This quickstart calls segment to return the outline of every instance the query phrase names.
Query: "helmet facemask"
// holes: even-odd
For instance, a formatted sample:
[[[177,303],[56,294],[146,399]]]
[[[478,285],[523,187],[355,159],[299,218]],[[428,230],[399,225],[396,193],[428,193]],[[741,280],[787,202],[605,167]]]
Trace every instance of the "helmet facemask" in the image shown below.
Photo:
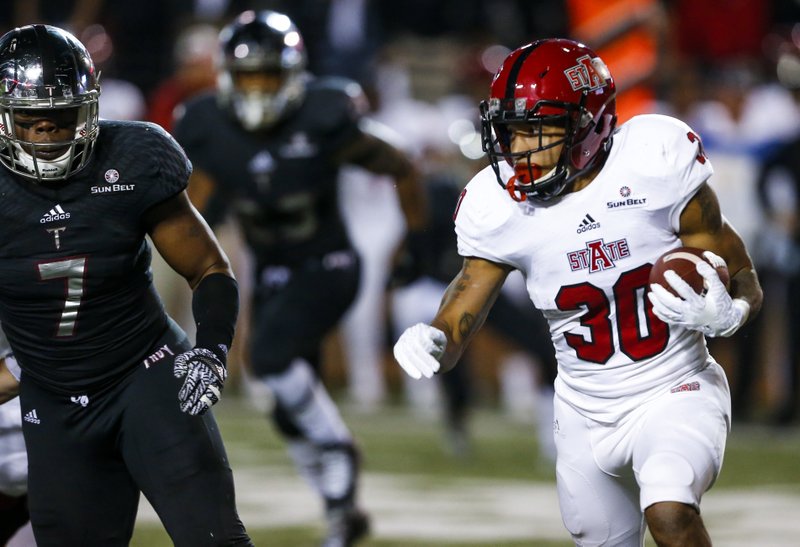
[[[219,89],[225,90],[227,104],[244,128],[249,131],[259,130],[269,128],[280,120],[284,114],[302,101],[305,93],[305,79],[303,74],[278,72],[277,76],[280,82],[277,88],[263,89],[247,88],[237,83],[242,75],[250,71],[225,71],[219,77]]]
[[[15,173],[38,181],[65,180],[83,167],[89,159],[98,131],[98,103],[96,97],[77,106],[49,109],[8,106],[9,101],[0,100],[0,141],[4,145],[0,149],[0,162]],[[23,130],[32,128],[37,122],[20,122],[21,115],[26,119],[47,119],[51,116],[62,117],[66,114],[73,119],[74,130],[70,139],[62,141],[38,142],[25,137]]]
[[[528,198],[539,201],[548,201],[561,194],[568,184],[587,169],[574,169],[571,160],[578,134],[584,134],[591,122],[591,115],[579,104],[540,100],[532,109],[525,109],[525,99],[509,100],[490,99],[481,103],[482,135],[482,144],[498,179],[502,183],[499,166],[502,159],[514,168],[515,175],[503,185],[514,200],[523,201]],[[538,139],[538,146],[524,151],[512,152],[512,132],[524,129]],[[562,146],[557,162],[548,172],[543,172],[541,167],[532,161],[533,155],[558,146]],[[545,142],[545,135],[552,131],[563,134],[562,138]]]

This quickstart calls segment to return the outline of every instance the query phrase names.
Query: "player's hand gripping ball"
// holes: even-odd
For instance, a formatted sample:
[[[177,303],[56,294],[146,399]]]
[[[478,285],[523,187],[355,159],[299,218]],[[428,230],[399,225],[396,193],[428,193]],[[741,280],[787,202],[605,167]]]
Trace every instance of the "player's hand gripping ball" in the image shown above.
[[[724,337],[731,336],[746,322],[750,309],[750,303],[742,297],[732,298],[727,287],[730,282],[730,275],[723,259],[712,252],[681,248],[668,252],[657,260],[650,275],[650,291],[646,293],[654,313],[662,322],[700,332],[709,337]]]
[[[724,260],[711,253],[704,255],[704,250],[692,247],[679,247],[663,254],[657,259],[650,272],[649,284],[658,284],[675,296],[679,296],[675,290],[665,278],[664,273],[668,270],[672,270],[692,288],[697,294],[704,294],[708,289],[707,283],[697,270],[697,264],[702,261],[709,263],[716,271],[726,289],[729,289],[730,277],[729,272]],[[709,259],[709,254],[714,261]]]

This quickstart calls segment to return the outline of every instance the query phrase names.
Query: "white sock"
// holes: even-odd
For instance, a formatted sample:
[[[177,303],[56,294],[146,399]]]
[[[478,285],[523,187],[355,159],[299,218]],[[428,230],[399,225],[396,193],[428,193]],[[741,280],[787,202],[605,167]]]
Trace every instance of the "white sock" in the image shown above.
[[[320,459],[320,449],[306,439],[290,439],[287,443],[287,450],[297,469],[300,474],[318,494],[322,494]]]
[[[306,438],[318,446],[329,444],[352,444],[352,437],[338,410],[324,387],[315,376],[311,367],[305,360],[297,358],[283,374],[264,377],[266,382],[279,402]]]

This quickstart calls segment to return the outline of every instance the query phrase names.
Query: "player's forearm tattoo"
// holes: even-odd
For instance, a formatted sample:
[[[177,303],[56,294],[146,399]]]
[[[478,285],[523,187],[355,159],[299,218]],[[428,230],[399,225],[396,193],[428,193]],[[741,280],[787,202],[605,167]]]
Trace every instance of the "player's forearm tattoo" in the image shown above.
[[[458,326],[458,331],[462,338],[468,338],[473,332],[476,322],[476,316],[473,314],[468,312],[464,312],[459,319]],[[465,292],[472,280],[472,277],[470,272],[471,264],[469,260],[465,261],[460,275],[454,287],[454,293],[456,294]]]
[[[467,288],[472,279],[469,271],[471,266],[470,260],[465,260],[463,264],[462,269],[453,286],[453,293],[459,293],[464,292]]]
[[[457,281],[454,285],[453,290],[454,293],[460,293],[465,291],[470,280],[470,275],[466,272],[466,268],[458,278]]]
[[[468,338],[472,333],[473,328],[475,324],[475,316],[469,313],[464,313],[459,320],[458,330],[460,335],[464,338]]]

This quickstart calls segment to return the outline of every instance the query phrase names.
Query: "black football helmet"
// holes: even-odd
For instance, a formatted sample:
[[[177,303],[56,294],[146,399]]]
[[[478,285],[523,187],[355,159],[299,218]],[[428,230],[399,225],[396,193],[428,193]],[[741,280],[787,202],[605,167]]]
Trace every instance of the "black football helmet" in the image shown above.
[[[0,153],[0,163],[15,173],[37,181],[66,179],[86,165],[90,157],[98,135],[98,102],[100,87],[93,62],[85,47],[70,33],[50,25],[30,25],[11,30],[0,38]],[[22,139],[14,122],[15,114],[21,111],[35,116],[38,111],[57,111],[61,119],[74,117],[76,128],[72,140],[55,143],[35,143]],[[54,158],[45,157],[63,149],[63,153]]]
[[[527,198],[545,201],[557,196],[577,177],[605,160],[611,145],[611,135],[616,124],[615,83],[605,63],[587,46],[568,39],[544,39],[523,46],[510,53],[496,73],[491,84],[489,99],[481,102],[482,145],[501,184],[515,200],[522,201]],[[511,153],[511,137],[514,126],[528,126],[539,136],[539,148]],[[555,168],[546,173],[531,161],[531,154],[562,144],[563,148]],[[543,126],[564,128],[564,139],[543,146],[541,138]],[[502,179],[499,168],[499,161],[505,161],[515,168],[515,174],[507,181]]]
[[[288,16],[274,11],[264,10],[260,11],[247,11],[239,15],[237,19],[220,32],[220,52],[218,82],[218,96],[222,105],[230,110],[247,130],[260,130],[274,125],[287,112],[298,106],[305,96],[307,57],[302,36]],[[253,72],[277,75],[282,79],[277,91],[263,91],[243,90],[237,86],[236,74],[241,72]]]

